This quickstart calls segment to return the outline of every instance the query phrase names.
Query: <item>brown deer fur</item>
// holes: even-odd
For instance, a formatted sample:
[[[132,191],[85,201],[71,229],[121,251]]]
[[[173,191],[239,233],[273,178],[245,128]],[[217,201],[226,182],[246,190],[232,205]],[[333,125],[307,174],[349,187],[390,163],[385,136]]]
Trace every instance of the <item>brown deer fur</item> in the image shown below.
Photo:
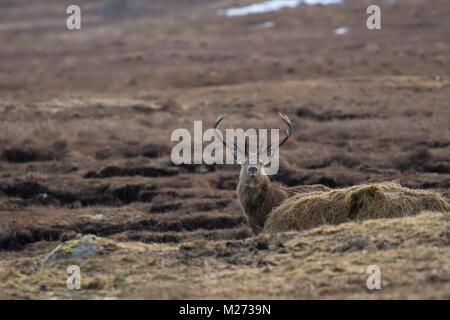
[[[263,229],[267,217],[271,210],[281,204],[282,201],[288,198],[288,193],[281,189],[271,185],[269,177],[263,173],[264,167],[261,165],[254,165],[258,171],[254,174],[248,174],[248,168],[252,165],[244,164],[241,169],[239,183],[237,189],[238,197],[241,205],[245,213],[248,222],[252,230],[256,233],[260,233]]]
[[[229,148],[236,160],[238,160],[238,155],[245,156],[245,161],[241,164],[241,168],[238,187],[237,188],[238,197],[248,222],[255,233],[263,231],[265,222],[272,209],[280,205],[286,199],[294,194],[322,190],[327,187],[321,186],[303,186],[291,188],[284,188],[272,185],[269,178],[265,173],[264,166],[271,161],[271,157],[261,162],[261,158],[256,164],[249,164],[249,155],[246,150],[240,150],[236,145],[229,146],[217,132],[219,123],[223,120],[226,114],[222,114],[216,120],[214,126],[216,137],[225,147]],[[284,114],[278,113],[288,128],[286,136],[279,142],[277,146],[267,146],[265,151],[269,151],[272,157],[275,149],[280,147],[288,140],[292,133],[293,128],[289,119]]]
[[[264,166],[259,164],[255,165],[243,164],[241,168],[237,191],[239,200],[248,222],[251,228],[255,233],[259,233],[263,231],[265,222],[272,209],[279,206],[284,200],[291,197],[296,194],[303,193],[307,193],[317,191],[329,191],[330,189],[322,185],[315,185],[299,186],[287,188],[278,186],[272,184],[269,178],[264,171]],[[249,173],[249,168],[253,168],[251,173]]]

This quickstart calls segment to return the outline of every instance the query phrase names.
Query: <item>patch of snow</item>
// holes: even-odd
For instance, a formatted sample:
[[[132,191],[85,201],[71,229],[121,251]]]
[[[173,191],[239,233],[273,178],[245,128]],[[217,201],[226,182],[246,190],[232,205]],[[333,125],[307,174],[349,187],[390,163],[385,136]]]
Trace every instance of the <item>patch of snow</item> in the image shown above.
[[[257,24],[250,26],[251,31],[252,30],[256,30],[270,28],[274,26],[274,22],[272,21],[267,21],[259,24]]]
[[[342,27],[335,29],[334,32],[336,35],[342,35],[348,32],[349,31],[349,27]]]
[[[243,16],[251,14],[259,14],[267,12],[276,11],[286,7],[291,8],[297,7],[299,4],[316,5],[320,4],[321,5],[337,4],[342,3],[343,0],[267,0],[267,1],[256,3],[243,7],[233,7],[226,9],[217,11],[217,15],[223,15],[228,17],[239,16]]]
[[[325,5],[334,4],[338,4],[343,2],[343,0],[305,0],[301,1],[305,4],[310,5]]]

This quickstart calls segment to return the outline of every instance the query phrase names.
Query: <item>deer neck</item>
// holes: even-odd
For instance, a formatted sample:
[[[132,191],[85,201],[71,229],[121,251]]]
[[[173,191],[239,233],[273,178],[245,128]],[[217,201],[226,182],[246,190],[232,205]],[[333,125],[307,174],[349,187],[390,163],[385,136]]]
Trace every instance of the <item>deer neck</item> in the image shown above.
[[[265,176],[255,181],[250,180],[242,181],[240,182],[238,190],[240,200],[245,209],[252,210],[259,210],[265,202],[270,196],[270,180]]]

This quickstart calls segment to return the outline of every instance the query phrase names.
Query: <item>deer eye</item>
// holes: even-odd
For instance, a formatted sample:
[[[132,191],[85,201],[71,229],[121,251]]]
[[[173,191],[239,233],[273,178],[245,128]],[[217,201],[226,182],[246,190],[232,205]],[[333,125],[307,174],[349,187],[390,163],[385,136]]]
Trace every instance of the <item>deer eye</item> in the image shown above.
[[[268,162],[264,162],[262,165],[263,168],[267,168],[271,166],[270,165],[271,161],[266,161]]]

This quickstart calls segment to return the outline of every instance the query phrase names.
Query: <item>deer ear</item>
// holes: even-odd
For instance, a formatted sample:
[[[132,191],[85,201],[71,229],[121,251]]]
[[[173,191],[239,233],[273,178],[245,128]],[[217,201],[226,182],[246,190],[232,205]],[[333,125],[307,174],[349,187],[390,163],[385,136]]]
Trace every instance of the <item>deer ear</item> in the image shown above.
[[[263,166],[264,167],[265,167],[270,163],[271,159],[272,158],[266,157],[262,157],[264,158],[261,158],[258,160],[259,164]]]
[[[264,166],[266,166],[270,163],[272,159],[275,154],[275,153],[272,149],[272,153],[269,155],[263,152],[259,154],[259,163]]]

